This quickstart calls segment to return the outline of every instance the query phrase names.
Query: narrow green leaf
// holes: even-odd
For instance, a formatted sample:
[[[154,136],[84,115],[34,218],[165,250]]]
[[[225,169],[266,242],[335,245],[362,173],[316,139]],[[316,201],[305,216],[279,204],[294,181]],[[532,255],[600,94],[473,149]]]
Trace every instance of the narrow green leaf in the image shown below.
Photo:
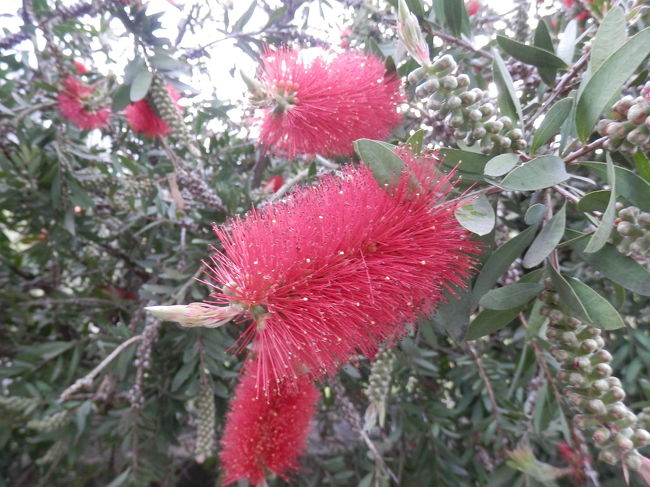
[[[510,74],[503,60],[495,48],[493,51],[493,69],[494,81],[498,87],[497,96],[499,107],[503,115],[510,117],[514,122],[523,120],[522,109]]]
[[[607,330],[617,329],[626,326],[620,315],[611,303],[600,295],[590,287],[577,279],[571,277],[567,277],[567,281],[591,318],[590,321],[594,326]]]
[[[151,62],[154,67],[160,70],[167,71],[182,71],[186,70],[188,66],[184,63],[174,58],[168,54],[160,52],[156,54],[151,57]]]
[[[242,16],[236,21],[232,28],[232,32],[236,33],[241,31],[245,25],[249,22],[256,8],[258,2],[257,0],[253,0],[249,6]]]
[[[538,295],[544,288],[543,284],[535,283],[517,283],[491,290],[480,299],[479,304],[487,309],[498,310],[506,310],[523,305]]]
[[[555,270],[552,266],[548,266],[548,270],[554,286],[559,295],[560,301],[566,307],[578,318],[584,321],[590,322],[591,319],[579,298],[563,276]]]
[[[576,250],[581,258],[595,269],[601,272],[604,276],[631,291],[644,296],[650,296],[650,273],[642,266],[634,260],[619,253],[613,245],[607,244],[599,251],[591,254],[583,252],[586,245],[585,239],[576,239],[574,243],[571,247]],[[568,236],[573,237],[580,236],[579,232],[570,232]]]
[[[491,232],[495,224],[495,213],[487,197],[482,193],[472,201],[458,208],[455,212],[455,216],[458,221],[463,227],[472,232],[479,235],[485,235]]]
[[[484,173],[486,176],[497,177],[504,175],[514,168],[519,163],[519,157],[517,154],[507,153],[505,154],[501,154],[494,157],[488,161],[484,168]]]
[[[562,125],[566,120],[572,108],[573,100],[572,98],[564,98],[553,105],[549,110],[539,128],[535,131],[531,145],[531,154],[533,154],[543,145],[555,135],[558,133]]]
[[[524,220],[527,225],[531,225],[539,223],[545,215],[547,210],[546,205],[539,203],[537,203],[530,206],[525,213]]]
[[[534,34],[534,45],[551,53],[555,53],[553,44],[551,36],[547,25],[544,19],[540,19]]]
[[[603,212],[607,207],[610,200],[611,191],[607,190],[599,190],[587,194],[580,199],[576,206],[580,211],[587,212],[596,211]]]
[[[566,172],[564,161],[557,156],[547,155],[534,159],[515,169],[510,173],[501,181],[500,186],[506,189],[522,191],[529,191],[541,189],[555,185],[568,179],[570,175]]]
[[[622,9],[618,6],[609,10],[599,27],[592,44],[590,51],[589,72],[594,73],[610,55],[624,44],[627,37],[625,19],[625,15]]]
[[[633,161],[634,159],[636,169],[639,174],[644,181],[650,182],[650,161],[647,156],[643,152],[639,151],[633,155]]]
[[[429,324],[438,332],[446,333],[453,339],[457,341],[461,340],[465,334],[468,328],[470,315],[473,307],[471,292],[466,289],[456,290],[456,296],[452,296],[447,290],[443,294],[443,304],[437,308],[435,315],[428,320],[424,320],[423,325]]]
[[[378,183],[382,186],[394,184],[399,178],[404,167],[403,161],[388,147],[383,143],[368,139],[360,139],[354,142],[355,149],[360,158],[370,167]]]
[[[567,25],[564,31],[557,48],[557,56],[562,60],[569,65],[573,64],[573,60],[577,36],[577,21],[573,18]]]
[[[493,254],[486,261],[476,281],[472,292],[475,299],[479,299],[492,287],[508,268],[515,259],[520,256],[533,239],[538,228],[538,224],[528,228],[495,250]]]
[[[566,68],[567,64],[559,57],[543,49],[533,46],[529,46],[519,42],[497,34],[497,41],[500,47],[513,57],[527,64],[539,67],[562,68]]]
[[[566,224],[566,203],[543,227],[539,234],[535,239],[526,253],[523,260],[523,267],[530,268],[539,265],[555,248],[560,241],[564,233]]]
[[[611,233],[616,215],[615,205],[616,203],[616,186],[614,165],[608,154],[607,161],[607,171],[609,183],[611,187],[609,202],[598,227],[585,247],[584,252],[589,253],[594,253],[601,249],[607,241]]]
[[[463,12],[466,14],[464,2],[463,0],[443,0],[445,19],[448,28],[456,37],[460,37],[462,30]]]
[[[148,71],[145,67],[140,71],[136,74],[130,87],[130,100],[134,102],[138,101],[144,98],[149,90],[153,77],[152,73]]]
[[[615,166],[616,190],[618,194],[643,211],[650,211],[650,183],[631,171],[623,167]],[[603,179],[607,177],[607,164],[599,162],[580,162],[579,164],[591,170]]]
[[[420,154],[422,152],[423,146],[424,135],[425,133],[423,129],[420,129],[410,136],[406,142],[406,144],[410,146],[412,152],[416,154]]]
[[[577,133],[581,140],[586,141],[591,133],[601,113],[606,109],[609,102],[620,88],[650,53],[650,26],[631,38],[622,46],[605,59],[600,66],[592,75],[587,82],[577,101],[576,110],[576,125]]]
[[[473,340],[493,333],[503,328],[513,321],[521,311],[522,307],[505,310],[493,310],[487,309],[478,314],[474,320],[470,324],[464,340]]]

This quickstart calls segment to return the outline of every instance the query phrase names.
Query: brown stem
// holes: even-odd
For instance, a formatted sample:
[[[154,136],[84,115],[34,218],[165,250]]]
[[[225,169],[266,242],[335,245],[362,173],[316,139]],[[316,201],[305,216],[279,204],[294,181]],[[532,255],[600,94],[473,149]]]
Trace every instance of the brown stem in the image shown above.
[[[578,150],[570,154],[564,158],[564,162],[568,163],[572,162],[580,157],[593,151],[601,147],[608,138],[606,135],[582,147]]]

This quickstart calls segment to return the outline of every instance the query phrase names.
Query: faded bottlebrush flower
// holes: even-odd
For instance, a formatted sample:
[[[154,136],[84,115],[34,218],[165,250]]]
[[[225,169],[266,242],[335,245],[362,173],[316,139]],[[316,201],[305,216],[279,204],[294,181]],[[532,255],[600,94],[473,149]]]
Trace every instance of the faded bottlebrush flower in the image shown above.
[[[340,177],[327,176],[319,186],[299,190],[288,200],[251,213],[244,219],[234,219],[229,227],[215,228],[224,250],[213,255],[206,271],[212,280],[205,282],[215,289],[209,302],[203,303],[202,318],[208,323],[211,306],[215,323],[236,312],[244,328],[238,342],[241,351],[249,342],[257,376],[263,389],[306,373],[315,378],[332,372],[358,352],[373,357],[380,342],[393,340],[402,335],[420,314],[432,311],[440,301],[444,290],[461,284],[471,273],[476,246],[454,218],[454,211],[460,204],[458,200],[443,202],[452,184],[452,175],[439,173],[435,156],[416,156],[404,149],[397,150],[406,167],[393,188],[380,187],[368,167],[346,167]]]
[[[86,67],[82,62],[78,61],[74,60],[76,61],[73,61],[73,64],[77,73],[82,75],[88,73],[88,69]]]
[[[59,110],[63,117],[67,119],[80,128],[86,130],[107,127],[110,115],[110,109],[107,107],[97,107],[94,99],[95,89],[79,80],[73,76],[68,76],[63,83],[64,88],[57,96]]]
[[[305,375],[294,384],[286,385],[275,390],[268,396],[260,395],[256,385],[258,379],[253,375],[243,375],[230,407],[221,444],[222,448],[220,455],[224,477],[223,483],[226,485],[245,478],[252,486],[260,484],[266,476],[272,473],[284,478],[298,467],[297,460],[305,446],[309,430],[309,424],[314,412],[319,393]]]
[[[150,137],[167,136],[170,130],[168,123],[160,117],[152,107],[150,103],[147,99],[143,99],[128,105],[125,109],[126,118],[133,131]],[[181,97],[173,86],[167,84],[167,89],[173,101],[175,102]],[[180,109],[178,105],[175,106]]]
[[[401,118],[397,111],[397,104],[401,101],[398,78],[386,75],[384,66],[379,59],[357,52],[350,51],[339,54],[322,50],[314,59],[308,60],[309,52],[285,49],[265,53],[263,68],[259,78],[266,94],[261,99],[256,97],[255,101],[263,106],[265,111],[261,126],[260,143],[292,158],[298,154],[319,154],[327,156],[343,156],[353,154],[353,141],[361,138],[384,139],[399,122]]]

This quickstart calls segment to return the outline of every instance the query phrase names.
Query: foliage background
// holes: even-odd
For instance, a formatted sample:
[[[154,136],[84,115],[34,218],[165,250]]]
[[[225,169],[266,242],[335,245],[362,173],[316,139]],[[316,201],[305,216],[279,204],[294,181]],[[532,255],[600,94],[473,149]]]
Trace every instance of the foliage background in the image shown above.
[[[204,298],[207,289],[194,281],[214,239],[209,226],[279,197],[294,184],[309,184],[344,161],[304,158],[291,162],[257,151],[245,103],[218,98],[221,79],[210,79],[210,65],[220,62],[220,41],[228,38],[253,70],[264,45],[324,46],[338,35],[333,28],[314,30],[312,20],[328,26],[319,9],[331,8],[326,0],[255,1],[236,19],[228,2],[178,2],[178,30],[167,39],[159,32],[160,20],[145,3],[104,0],[76,4],[55,0],[14,2],[19,29],[7,30],[0,40],[0,370],[2,382],[0,409],[0,485],[219,485],[216,449],[198,463],[194,443],[202,427],[218,438],[242,359],[225,352],[236,336],[231,326],[215,330],[185,329],[144,316],[144,305],[183,303]],[[362,433],[371,365],[365,358],[321,385],[323,393],[309,447],[293,485],[379,486],[540,485],[542,476],[530,465],[514,469],[507,453],[528,444],[538,459],[565,471],[546,480],[545,484],[622,486],[622,469],[595,460],[585,461],[575,438],[585,437],[566,420],[572,413],[558,403],[557,362],[549,353],[537,299],[526,302],[513,313],[487,313],[465,294],[419,326],[396,347],[394,366],[379,372],[388,383],[386,424]],[[539,116],[556,100],[576,95],[599,25],[614,3],[625,11],[628,36],[647,26],[649,9],[640,2],[530,2],[518,0],[509,12],[499,15],[484,3],[472,17],[458,0],[408,1],[419,19],[433,54],[451,53],[473,84],[497,96],[501,114],[520,103],[528,147],[541,126]],[[406,85],[410,103],[391,143],[403,142],[421,128],[427,145],[446,148],[448,166],[462,159],[460,170],[466,181],[475,181],[496,212],[496,224],[485,236],[484,261],[530,226],[529,206],[546,202],[546,222],[568,194],[567,228],[591,233],[604,213],[581,212],[575,203],[586,193],[610,187],[605,176],[570,162],[587,160],[612,163],[630,171],[639,190],[631,201],[623,181],[617,198],[623,207],[648,205],[650,170],[646,151],[632,155],[601,149],[603,142],[591,123],[577,128],[587,133],[580,141],[571,123],[560,126],[537,148],[538,154],[561,156],[577,178],[545,189],[490,191],[500,185],[483,171],[489,158],[463,145],[447,122],[429,116],[410,83]],[[625,326],[605,334],[615,370],[635,411],[650,405],[650,351],[647,259],[643,262],[638,287],[630,289],[609,275],[622,261],[599,254],[595,259],[562,243],[551,255],[565,276],[576,277],[607,298],[625,320]],[[157,73],[184,91],[185,122],[193,150],[179,136],[166,141],[148,140],[131,133],[120,112],[143,71]],[[417,66],[397,39],[395,1],[346,1],[335,4],[350,31],[341,41],[380,56],[403,78]],[[73,59],[91,67],[88,79],[100,81],[116,113],[109,131],[86,133],[61,119],[55,107],[56,92]],[[554,70],[546,58],[526,65],[520,46],[509,50],[495,40],[498,34],[530,44],[539,37],[532,28],[544,17],[553,49],[568,65]],[[493,259],[485,289],[516,283],[523,273],[519,254]],[[608,109],[623,93],[638,95],[648,74],[646,53],[632,76],[607,95]],[[116,359],[62,401],[60,395],[126,341]],[[217,412],[210,418],[201,415],[198,399],[202,381],[210,384]],[[260,184],[277,174],[288,184],[276,194]],[[507,75],[492,63],[499,54],[512,81],[517,102],[508,97]],[[557,449],[563,440],[572,444],[573,463]],[[622,236],[613,231],[607,248],[615,252]],[[575,19],[585,6],[592,14],[586,19]],[[525,161],[534,156],[529,148],[518,152]],[[262,19],[260,29],[249,26],[251,18]],[[644,485],[633,473],[631,484]]]

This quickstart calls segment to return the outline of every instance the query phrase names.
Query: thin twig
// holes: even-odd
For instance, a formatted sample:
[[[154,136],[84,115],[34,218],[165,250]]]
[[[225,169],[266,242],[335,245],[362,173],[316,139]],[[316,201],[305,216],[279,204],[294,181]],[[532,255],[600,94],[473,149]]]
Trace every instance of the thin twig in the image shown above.
[[[121,353],[127,348],[133,344],[142,340],[143,336],[141,335],[137,335],[125,341],[117,347],[89,373],[85,376],[77,380],[60,395],[60,400],[63,401],[68,399],[73,394],[82,388],[90,386],[97,375],[105,368]]]
[[[584,155],[589,153],[601,147],[608,138],[606,135],[584,146],[578,150],[570,154],[564,158],[564,163],[569,163]]]
[[[480,376],[486,387],[488,397],[492,406],[494,418],[497,421],[496,428],[500,436],[502,433],[499,423],[501,419],[501,415],[494,391],[491,383],[487,375],[482,359],[478,354],[472,341],[465,342],[465,344],[473,359],[478,369]]]
[[[280,188],[280,189],[273,194],[269,199],[270,202],[276,201],[286,194],[294,185],[307,178],[309,171],[308,169],[303,169],[293,177],[285,182]]]
[[[438,30],[430,29],[422,29],[426,31],[432,35],[437,36],[446,41],[459,46],[489,60],[493,61],[493,56],[488,52],[474,47],[470,44],[466,42],[451,35],[445,33]]]

